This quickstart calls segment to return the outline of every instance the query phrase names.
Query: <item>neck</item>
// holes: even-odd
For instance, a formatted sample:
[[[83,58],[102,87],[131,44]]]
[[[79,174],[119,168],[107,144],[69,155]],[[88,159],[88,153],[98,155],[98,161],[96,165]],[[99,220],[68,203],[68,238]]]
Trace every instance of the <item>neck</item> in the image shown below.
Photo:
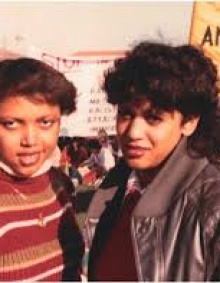
[[[158,167],[154,169],[140,170],[136,171],[137,176],[139,180],[139,182],[142,188],[144,188],[152,182],[155,176],[156,176],[160,169]]]
[[[167,159],[166,159],[156,167],[147,169],[139,170],[136,171],[137,177],[138,175],[139,182],[142,188],[144,188],[151,183],[161,169],[164,165],[165,164]]]
[[[136,173],[138,177],[139,181],[140,184],[142,188],[146,187],[149,183],[150,184],[161,169],[167,161],[174,150],[173,150],[159,165],[153,168],[150,168],[141,170],[137,170]]]

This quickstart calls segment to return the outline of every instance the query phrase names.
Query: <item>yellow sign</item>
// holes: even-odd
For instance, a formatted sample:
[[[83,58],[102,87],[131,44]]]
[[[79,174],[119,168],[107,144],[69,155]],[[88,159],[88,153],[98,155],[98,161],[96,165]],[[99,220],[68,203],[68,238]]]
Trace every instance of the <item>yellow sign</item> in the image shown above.
[[[211,2],[213,1],[207,2],[200,1],[194,2],[193,9],[192,20],[189,43],[199,47],[203,49],[207,56],[211,57],[217,66],[219,74],[220,72],[220,2]]]

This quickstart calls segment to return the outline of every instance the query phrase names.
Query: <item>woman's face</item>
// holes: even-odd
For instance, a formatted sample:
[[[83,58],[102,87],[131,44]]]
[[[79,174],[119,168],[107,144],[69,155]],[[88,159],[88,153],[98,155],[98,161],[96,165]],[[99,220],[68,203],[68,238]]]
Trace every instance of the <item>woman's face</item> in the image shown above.
[[[56,146],[59,132],[61,115],[59,107],[51,105],[43,101],[31,101],[24,97],[10,97],[0,103],[0,160],[10,167],[18,176],[29,177],[35,173],[52,153]]]
[[[130,167],[137,170],[150,169],[156,168],[159,165],[165,160],[175,147],[180,140],[182,136],[188,136],[192,134],[196,128],[198,121],[199,120],[195,118],[183,124],[183,118],[181,113],[177,111],[169,112],[160,112],[152,108],[149,102],[145,99],[141,99],[140,103],[138,103],[134,100],[127,103],[124,103],[118,106],[117,125],[117,132],[121,148],[125,159]]]

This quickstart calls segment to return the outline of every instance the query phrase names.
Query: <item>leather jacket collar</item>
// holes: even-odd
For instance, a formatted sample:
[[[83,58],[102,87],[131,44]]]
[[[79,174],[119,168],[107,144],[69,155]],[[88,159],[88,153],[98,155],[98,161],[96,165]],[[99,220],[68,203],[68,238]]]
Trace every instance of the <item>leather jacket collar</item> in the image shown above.
[[[205,168],[208,163],[207,158],[203,158],[199,157],[192,159],[187,152],[187,142],[186,138],[183,138],[178,145],[176,149],[167,161],[164,166],[153,181],[149,185],[141,199],[135,209],[134,214],[137,216],[145,215],[143,216],[159,216],[165,213],[174,200],[188,187],[197,177],[200,172]]]

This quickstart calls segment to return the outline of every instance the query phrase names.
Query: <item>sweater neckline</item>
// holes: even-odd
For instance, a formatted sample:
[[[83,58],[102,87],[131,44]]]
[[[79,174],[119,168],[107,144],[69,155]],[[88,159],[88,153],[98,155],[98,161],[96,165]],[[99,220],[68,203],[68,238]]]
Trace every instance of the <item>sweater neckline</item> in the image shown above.
[[[37,176],[29,178],[20,177],[16,176],[10,175],[4,171],[0,168],[0,183],[4,188],[4,183],[12,187],[16,190],[18,190],[23,193],[25,194],[29,194],[39,192],[45,189],[46,186],[49,185],[50,179],[50,169],[49,171]]]

